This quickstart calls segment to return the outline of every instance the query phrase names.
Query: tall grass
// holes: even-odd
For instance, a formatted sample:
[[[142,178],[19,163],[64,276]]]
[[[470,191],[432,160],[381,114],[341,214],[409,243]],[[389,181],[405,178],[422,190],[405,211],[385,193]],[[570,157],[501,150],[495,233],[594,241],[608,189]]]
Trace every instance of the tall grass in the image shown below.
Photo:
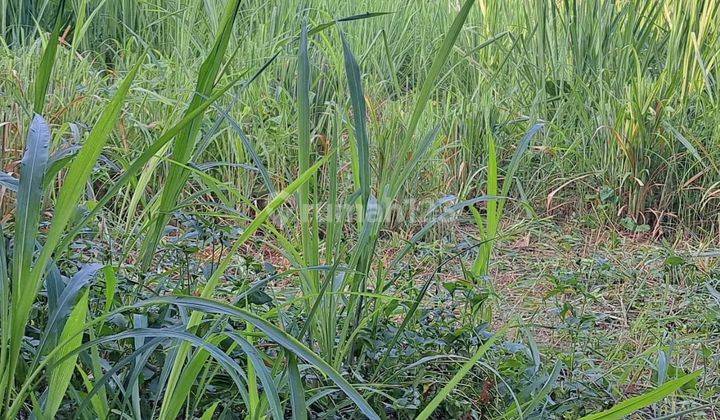
[[[602,208],[606,190],[621,199],[611,213],[629,216],[639,223],[703,225],[711,230],[717,208],[717,154],[700,140],[717,137],[710,120],[717,119],[716,1],[695,2],[686,9],[682,2],[610,1],[591,2],[539,0],[517,4],[480,2],[469,18],[469,29],[459,40],[451,71],[444,75],[428,114],[442,115],[443,129],[451,134],[441,139],[444,155],[433,161],[428,181],[411,188],[420,195],[440,190],[447,194],[476,196],[482,193],[469,178],[486,167],[487,159],[483,157],[485,123],[478,124],[478,105],[485,94],[490,99],[497,146],[500,160],[510,158],[514,145],[530,127],[520,122],[526,117],[546,121],[552,129],[532,155],[537,165],[524,165],[519,172],[527,197],[541,207],[552,192],[555,200],[575,195],[588,198],[572,204],[578,208]],[[128,41],[152,48],[156,55],[174,66],[183,57],[205,56],[202,46],[213,42],[206,33],[216,33],[222,23],[222,7],[211,1],[200,6],[191,2],[144,3],[134,8],[129,2],[86,1],[68,5],[88,23],[86,32],[76,32],[78,48],[100,45],[111,58]],[[367,66],[367,95],[373,99],[371,109],[393,115],[401,102],[406,104],[424,76],[433,52],[431,43],[417,43],[413,39],[435,39],[433,28],[442,23],[449,25],[448,6],[418,4],[415,11],[403,9],[358,26],[351,39]],[[241,106],[230,110],[234,119],[244,121],[251,140],[292,135],[294,78],[289,65],[273,67],[240,101]],[[241,6],[242,33],[249,42],[232,43],[239,57],[261,60],[276,40],[297,33],[299,2],[289,1],[280,8],[263,8],[251,2]],[[56,2],[34,2],[27,7],[6,9],[8,32],[25,34],[6,38],[18,44],[36,31],[22,23],[34,16],[51,29]],[[283,147],[277,142],[259,140],[256,148],[267,161],[268,173],[278,173],[299,160],[297,147]],[[244,158],[244,149],[228,139],[231,131],[221,130],[204,154],[216,161]],[[311,75],[316,94],[330,106],[345,76],[337,72],[321,73],[328,79],[316,85],[320,74]],[[324,49],[315,51],[316,68],[342,68],[342,55]],[[150,118],[161,119],[163,109],[180,95],[176,87],[160,85],[162,98],[150,99],[159,106]],[[338,16],[355,14],[351,5],[320,3],[310,13],[326,21],[328,9]],[[393,145],[381,133],[375,146],[380,163]],[[241,188],[251,190],[242,171],[227,170]],[[401,122],[394,117],[381,127],[369,120],[371,131],[389,130]],[[177,86],[188,85],[191,72],[181,70]],[[273,118],[248,112],[254,103]],[[212,31],[186,31],[182,28],[195,25]],[[488,48],[479,48],[494,36],[500,37]],[[274,84],[275,94],[264,88],[266,81]],[[177,165],[167,167],[174,173],[184,173]],[[106,39],[118,39],[119,45],[106,44]],[[464,150],[462,157],[453,153],[459,146]],[[556,183],[544,183],[542,179],[556,179]],[[165,207],[173,201],[167,193]]]
[[[415,2],[404,8],[381,0],[366,2],[373,13],[358,13],[358,5],[321,0],[312,4],[291,0],[272,6],[256,1],[51,1],[0,2],[2,95],[15,101],[3,106],[3,133],[14,133],[2,154],[23,150],[19,174],[0,173],[0,186],[14,194],[13,224],[2,224],[0,255],[0,416],[50,418],[69,413],[103,419],[121,412],[136,418],[210,417],[240,407],[248,418],[306,418],[312,406],[327,398],[338,416],[358,412],[371,419],[392,413],[393,363],[418,319],[436,273],[421,282],[401,262],[423,239],[441,226],[442,217],[421,223],[394,214],[411,197],[453,202],[442,214],[469,212],[474,230],[449,234],[452,240],[470,237],[469,289],[492,287],[491,266],[506,210],[523,207],[550,215],[595,208],[615,224],[626,218],[661,229],[694,224],[716,230],[720,179],[717,163],[717,2],[710,0],[686,5],[681,2],[605,1]],[[182,234],[181,217],[209,219],[222,236],[212,242],[210,262],[194,272],[168,256]],[[468,360],[416,411],[420,418],[431,417],[507,330],[472,344]],[[281,255],[289,267],[254,283],[247,282],[248,250],[260,244]],[[71,251],[77,237],[90,238],[94,229],[114,242],[109,264],[87,263]],[[651,404],[695,378],[689,375],[598,416],[612,416]],[[505,417],[531,416],[550,389],[513,396]],[[393,259],[378,255],[389,229],[407,231],[410,238]],[[262,291],[270,282],[287,277],[300,293],[278,298]],[[491,301],[473,315],[473,322],[493,322]],[[388,332],[380,350],[370,340]],[[562,366],[558,364],[546,381],[554,383]],[[152,382],[144,374],[149,365],[154,369]],[[112,323],[132,320],[119,331]],[[27,340],[41,343],[33,351]]]

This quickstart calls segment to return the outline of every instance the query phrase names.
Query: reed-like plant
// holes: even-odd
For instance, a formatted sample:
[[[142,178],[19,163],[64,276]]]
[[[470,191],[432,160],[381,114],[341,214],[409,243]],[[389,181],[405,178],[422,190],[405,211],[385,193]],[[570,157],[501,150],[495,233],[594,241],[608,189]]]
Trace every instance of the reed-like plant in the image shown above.
[[[421,280],[402,260],[432,232],[445,239],[476,239],[452,259],[476,253],[466,288],[492,287],[490,265],[509,200],[519,195],[526,206],[549,203],[567,193],[563,206],[606,206],[601,189],[616,196],[609,220],[628,215],[640,222],[673,218],[716,223],[719,176],[716,153],[718,110],[717,2],[582,1],[422,2],[403,8],[386,1],[370,2],[384,12],[358,14],[352,2],[290,0],[270,5],[256,1],[132,0],[0,1],[0,92],[2,115],[3,164],[22,149],[19,174],[0,173],[0,188],[14,197],[13,216],[0,226],[0,418],[52,417],[214,418],[239,410],[249,418],[307,418],[316,407],[328,407],[331,415],[395,416],[398,364],[435,283],[442,284],[440,269]],[[504,336],[505,329],[490,338],[480,336],[451,359],[462,360],[456,373],[443,365],[444,382],[427,389],[413,415],[436,417],[462,384]],[[168,258],[179,239],[165,233],[179,221],[176,213],[193,220],[207,218],[220,233],[221,248],[202,269]],[[533,379],[531,391],[498,398],[499,413],[508,419],[540,415],[565,370],[560,362]],[[421,226],[394,214],[395,207],[406,197],[438,197],[440,205],[459,197],[438,217]],[[695,379],[696,373],[669,382],[592,418],[615,418],[656,402]],[[252,283],[244,277],[253,265],[245,251],[259,243],[285,258],[290,266]],[[97,233],[108,236],[113,247],[105,264],[76,256],[76,239],[90,239],[98,219]],[[473,220],[457,232],[441,231],[443,217],[469,210]],[[468,299],[469,325],[492,321],[491,301],[478,308]],[[391,229],[393,241],[409,239],[389,261],[378,253]],[[418,367],[443,355],[424,355],[409,366]],[[266,292],[262,289],[278,278],[290,283]],[[28,90],[25,75],[35,78]]]

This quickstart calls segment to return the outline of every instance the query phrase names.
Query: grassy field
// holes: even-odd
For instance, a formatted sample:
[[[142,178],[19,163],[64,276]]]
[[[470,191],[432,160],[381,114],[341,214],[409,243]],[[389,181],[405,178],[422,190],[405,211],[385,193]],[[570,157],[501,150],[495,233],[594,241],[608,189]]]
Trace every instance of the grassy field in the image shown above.
[[[0,419],[31,419],[488,418],[720,418],[720,45],[719,4],[716,0],[453,0],[340,2],[328,0],[0,0],[0,240]]]

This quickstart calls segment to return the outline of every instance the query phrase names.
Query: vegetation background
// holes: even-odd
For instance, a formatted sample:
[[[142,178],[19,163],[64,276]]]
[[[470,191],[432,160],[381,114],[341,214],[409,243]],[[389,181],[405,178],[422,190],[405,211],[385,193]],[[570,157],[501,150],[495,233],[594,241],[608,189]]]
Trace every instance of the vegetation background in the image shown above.
[[[719,418],[720,355],[720,230],[719,2],[687,0],[332,1],[328,0],[0,0],[0,198],[3,240],[0,245],[0,418],[340,418],[582,418]]]

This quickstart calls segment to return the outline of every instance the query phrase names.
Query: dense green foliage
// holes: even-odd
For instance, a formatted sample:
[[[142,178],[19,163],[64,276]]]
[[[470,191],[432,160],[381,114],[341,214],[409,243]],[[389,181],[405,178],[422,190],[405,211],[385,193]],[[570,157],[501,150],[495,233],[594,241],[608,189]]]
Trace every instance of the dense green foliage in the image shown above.
[[[2,236],[0,240],[0,418],[427,418],[620,418],[625,415],[718,415],[720,328],[717,252],[691,249],[711,246],[720,226],[720,109],[718,102],[720,32],[717,1],[443,0],[395,2],[215,0],[0,0],[0,104]],[[550,259],[536,271],[544,276],[543,307],[551,307],[552,321],[509,309],[512,292],[502,282],[509,238],[551,237],[543,224],[549,219],[615,243],[620,237],[667,241],[648,250],[648,278],[661,278],[683,310],[657,308],[656,286],[644,283],[618,300],[622,316],[602,314],[602,301],[611,301],[613,281],[639,281],[637,271],[616,269],[600,256],[576,252],[573,270],[552,269]],[[639,350],[602,332],[608,318],[623,320],[626,331],[646,330]],[[536,339],[545,328],[554,330],[560,346]],[[559,249],[576,247],[570,234],[552,239]],[[676,334],[677,323],[694,318],[699,320]],[[678,239],[690,237],[694,245],[681,252]],[[658,317],[639,309],[644,301]]]

